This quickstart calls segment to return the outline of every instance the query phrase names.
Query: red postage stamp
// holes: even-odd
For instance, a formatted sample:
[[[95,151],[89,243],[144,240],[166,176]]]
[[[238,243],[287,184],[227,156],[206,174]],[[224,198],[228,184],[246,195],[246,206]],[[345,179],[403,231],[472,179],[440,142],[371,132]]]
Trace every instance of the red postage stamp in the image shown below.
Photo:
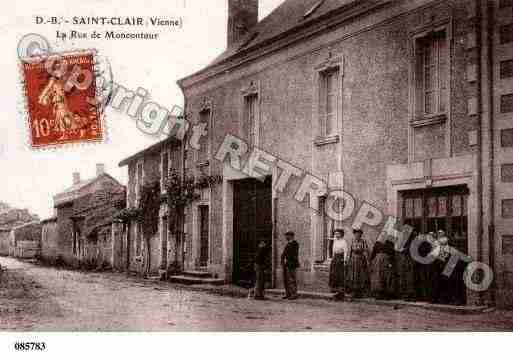
[[[104,140],[104,131],[99,110],[96,99],[96,88],[94,67],[95,55],[94,50],[81,52],[53,55],[45,58],[28,61],[22,61],[22,72],[24,78],[31,146],[37,148],[71,143],[88,142],[98,142]]]

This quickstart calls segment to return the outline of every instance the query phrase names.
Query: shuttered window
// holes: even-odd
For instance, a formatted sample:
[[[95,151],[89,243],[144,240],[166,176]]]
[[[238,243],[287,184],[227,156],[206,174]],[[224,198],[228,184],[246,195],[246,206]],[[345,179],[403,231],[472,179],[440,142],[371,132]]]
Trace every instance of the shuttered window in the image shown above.
[[[500,61],[500,78],[503,79],[509,78],[513,77],[513,59],[511,60]]]
[[[502,95],[500,101],[500,112],[502,113],[506,113],[513,112],[513,94],[509,94],[505,95]]]
[[[339,86],[340,76],[338,67],[321,72],[320,97],[320,117],[321,121],[320,125],[321,131],[321,136],[328,136],[335,135],[337,132],[338,104],[339,100]]]
[[[164,184],[167,180],[169,171],[169,156],[167,150],[163,152],[162,159],[162,178]]]
[[[252,147],[255,145],[255,136],[256,118],[257,108],[258,94],[253,94],[244,97],[244,110],[242,127],[243,131],[243,135],[249,146]]]
[[[504,182],[509,183],[513,182],[513,164],[504,164],[502,165],[501,166],[501,181]]]
[[[505,218],[513,218],[513,199],[503,199],[502,202],[502,217]]]
[[[200,124],[206,124],[205,131],[206,135],[200,137],[199,143],[200,147],[198,151],[198,156],[197,161],[200,163],[204,163],[208,161],[210,156],[209,141],[210,126],[211,116],[211,112],[208,108],[200,112]]]
[[[505,129],[501,130],[501,146],[504,147],[513,147],[513,129]]]
[[[446,113],[448,105],[449,63],[449,55],[447,35],[445,30],[442,30],[416,40],[416,69],[415,73],[417,98],[416,103],[416,108],[417,116],[421,117]]]

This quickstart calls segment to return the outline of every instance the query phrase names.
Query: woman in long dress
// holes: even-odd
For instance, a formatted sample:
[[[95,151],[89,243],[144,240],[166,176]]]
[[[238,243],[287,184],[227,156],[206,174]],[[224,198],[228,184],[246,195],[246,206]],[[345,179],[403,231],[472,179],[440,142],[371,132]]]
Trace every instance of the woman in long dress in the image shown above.
[[[337,229],[334,231],[333,252],[333,258],[330,265],[329,279],[329,283],[330,289],[332,293],[336,293],[335,296],[336,299],[343,300],[345,293],[345,262],[348,255],[348,248],[347,243],[343,237],[345,232],[341,229]]]
[[[410,236],[403,248],[399,248],[396,252],[395,259],[396,257],[397,279],[397,291],[400,298],[408,301],[415,299],[415,264],[411,256],[410,251],[411,244],[417,236],[417,232],[413,232]]]
[[[395,284],[394,277],[395,273],[394,266],[394,250],[392,242],[388,241],[383,242],[377,241],[374,246],[370,259],[371,265],[371,277],[370,275],[371,292],[373,296],[379,299],[389,299],[393,297],[395,289]]]
[[[354,239],[350,246],[348,275],[351,286],[353,297],[357,298],[361,298],[368,292],[369,286],[369,264],[368,266],[369,252],[368,247],[365,241],[362,237],[363,231],[360,229],[353,229]]]

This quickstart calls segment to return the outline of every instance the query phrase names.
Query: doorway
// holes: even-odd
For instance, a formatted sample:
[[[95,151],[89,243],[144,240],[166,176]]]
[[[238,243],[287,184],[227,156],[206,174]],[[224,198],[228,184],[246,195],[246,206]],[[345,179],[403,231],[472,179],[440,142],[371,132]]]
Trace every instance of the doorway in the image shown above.
[[[202,267],[207,267],[209,258],[209,207],[206,205],[200,205],[198,209],[199,209],[199,217],[200,233],[199,237],[200,241],[199,266]]]
[[[411,190],[400,192],[400,205],[399,212],[403,224],[407,224],[413,227],[417,232],[426,234],[431,232],[435,233],[439,230],[443,230],[449,238],[449,245],[455,248],[464,254],[468,254],[468,201],[469,191],[466,186],[451,186],[445,187],[415,190]],[[464,305],[466,302],[466,290],[462,277],[465,269],[465,265],[461,260],[455,269],[450,279],[453,292],[451,302],[446,304],[459,304]]]
[[[254,260],[256,253],[257,246],[260,241],[265,241],[268,249],[268,262],[266,274],[266,281],[271,282],[272,275],[271,264],[272,228],[272,197],[271,178],[267,177],[264,181],[255,179],[245,179],[234,182],[233,213],[234,236],[233,271],[233,279],[234,283],[244,286],[250,286],[254,280]]]
[[[168,220],[167,216],[163,216],[165,217],[162,217],[162,226],[161,231],[162,235],[161,240],[161,269],[167,269],[168,265],[167,263],[168,249]]]

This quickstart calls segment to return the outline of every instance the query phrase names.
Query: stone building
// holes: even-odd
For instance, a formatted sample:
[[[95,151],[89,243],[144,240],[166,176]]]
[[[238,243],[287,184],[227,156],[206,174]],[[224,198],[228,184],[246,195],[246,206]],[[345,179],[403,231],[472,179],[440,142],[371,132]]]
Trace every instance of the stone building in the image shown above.
[[[513,50],[513,25],[512,2],[508,0],[388,1],[286,0],[268,16],[258,22],[258,0],[229,0],[228,48],[207,67],[179,81],[185,97],[187,121],[207,123],[208,132],[203,146],[186,159],[189,171],[223,175],[223,184],[206,193],[203,200],[193,205],[187,218],[187,237],[186,269],[204,268],[229,282],[247,281],[257,239],[267,239],[273,247],[272,285],[281,286],[278,256],[284,245],[283,232],[294,230],[300,246],[299,282],[303,289],[326,290],[331,234],[334,226],[345,225],[348,229],[358,219],[370,244],[382,229],[386,216],[393,216],[423,232],[445,229],[457,249],[490,266],[495,276],[492,286],[485,292],[463,290],[460,299],[470,305],[490,302],[504,307],[513,293]],[[323,210],[329,206],[323,183],[329,191],[342,190],[354,199],[355,208],[343,223],[334,223]],[[254,167],[255,163],[262,168],[257,175],[267,177],[265,181],[257,180],[254,172],[240,169]],[[361,207],[369,214],[365,218],[355,218]],[[266,152],[255,157],[253,147]],[[262,162],[273,168],[266,171]]]
[[[181,174],[182,170],[183,153],[181,143],[172,138],[168,138],[153,145],[121,161],[119,166],[128,166],[127,208],[132,209],[140,208],[141,195],[143,186],[158,182],[162,193],[162,199],[158,221],[158,232],[150,238],[145,238],[139,221],[132,219],[123,224],[123,241],[120,247],[125,259],[126,269],[130,271],[145,274],[148,257],[144,255],[146,254],[148,243],[150,248],[149,269],[149,274],[157,274],[160,270],[165,272],[170,265],[182,266],[184,249],[182,245],[183,241],[178,238],[184,236],[180,233],[170,233],[168,223],[168,208],[164,199],[165,193],[165,184],[171,169]]]
[[[80,180],[80,173],[73,173],[73,186],[54,196],[54,206],[56,210],[56,225],[52,224],[54,220],[44,225],[49,231],[43,240],[46,248],[53,248],[48,253],[49,261],[58,261],[68,265],[75,266],[83,264],[90,266],[112,266],[114,261],[112,246],[114,242],[111,238],[112,231],[109,227],[114,224],[114,214],[120,209],[125,207],[126,188],[106,172],[103,164],[97,164],[96,177],[86,180]]]

